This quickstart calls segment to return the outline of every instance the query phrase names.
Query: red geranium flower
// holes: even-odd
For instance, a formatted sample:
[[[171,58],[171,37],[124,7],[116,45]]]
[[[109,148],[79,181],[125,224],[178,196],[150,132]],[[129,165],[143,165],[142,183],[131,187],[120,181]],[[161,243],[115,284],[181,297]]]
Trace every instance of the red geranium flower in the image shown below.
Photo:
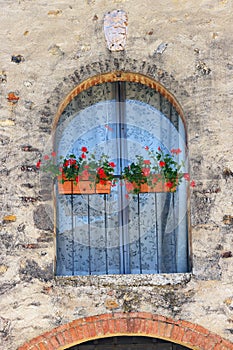
[[[70,166],[73,165],[77,164],[76,163],[76,159],[70,158],[68,161]]]
[[[40,169],[41,163],[40,159],[36,164],[36,168],[39,169]]]
[[[52,157],[56,157],[56,152],[52,152],[51,155]]]
[[[106,180],[100,179],[99,182],[101,185],[106,185]]]
[[[149,176],[150,174],[150,168],[142,168],[143,175],[145,176]]]
[[[85,153],[82,153],[81,158],[83,159],[87,158],[86,157]]]
[[[170,181],[169,181],[165,183],[165,186],[169,188],[172,188],[174,184]]]
[[[196,185],[195,181],[193,179],[190,184],[191,187],[195,187]]]
[[[47,156],[46,154],[44,157],[44,160],[48,160],[49,158],[48,154]]]
[[[115,166],[116,168],[116,164],[113,162],[109,162],[109,166],[114,168]]]
[[[160,167],[163,167],[167,164],[163,161],[160,161],[159,164]]]
[[[143,163],[147,165],[150,165],[151,163],[151,161],[149,160],[144,160]]]
[[[147,146],[145,146],[145,150],[147,150],[148,152],[149,148],[148,146]]]
[[[87,147],[82,147],[81,150],[82,152],[86,153],[87,151]]]
[[[106,174],[103,168],[99,168],[98,170],[98,174],[100,178],[101,179],[106,178]]]
[[[76,164],[76,159],[71,158],[69,159],[64,162],[64,166],[66,167],[71,166]]]

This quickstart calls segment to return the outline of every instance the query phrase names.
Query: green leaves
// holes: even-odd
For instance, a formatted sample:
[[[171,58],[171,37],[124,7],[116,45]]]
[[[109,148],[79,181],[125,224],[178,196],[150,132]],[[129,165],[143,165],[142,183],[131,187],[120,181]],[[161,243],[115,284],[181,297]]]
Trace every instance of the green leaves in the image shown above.
[[[168,153],[164,153],[160,147],[159,147],[157,151],[150,150],[148,146],[146,146],[145,149],[148,153],[148,158],[144,159],[142,156],[136,155],[137,161],[132,163],[127,167],[125,167],[122,173],[121,178],[131,183],[136,185],[137,188],[133,190],[133,193],[140,193],[140,185],[146,183],[150,186],[155,185],[154,179],[155,179],[154,175],[157,174],[158,181],[162,181],[168,185],[172,189],[182,181],[183,175],[181,171],[182,167],[184,167],[184,162],[178,163],[175,158],[182,151],[179,149],[172,149],[170,154]]]

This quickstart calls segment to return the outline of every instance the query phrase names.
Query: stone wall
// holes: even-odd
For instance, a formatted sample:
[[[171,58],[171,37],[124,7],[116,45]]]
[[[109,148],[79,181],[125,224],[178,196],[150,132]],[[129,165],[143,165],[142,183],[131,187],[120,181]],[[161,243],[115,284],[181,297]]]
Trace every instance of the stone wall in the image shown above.
[[[99,0],[57,1],[53,4],[40,1],[21,0],[16,2],[10,1],[1,1],[0,106],[0,153],[1,163],[0,204],[0,244],[1,248],[0,273],[0,326],[1,350],[16,349],[25,342],[55,327],[83,317],[115,312],[148,312],[197,324],[233,342],[233,330],[232,245],[233,241],[232,184],[233,173],[232,146],[232,104],[231,97],[233,92],[232,73],[233,68],[232,5],[231,0],[161,0],[157,1]],[[187,120],[191,175],[197,186],[190,192],[191,235],[193,268],[192,274],[163,276],[110,276],[67,278],[54,278],[54,241],[52,213],[53,207],[51,192],[52,186],[48,182],[45,191],[44,180],[35,167],[36,162],[52,145],[52,124],[60,104],[74,87],[82,81],[94,75],[117,70],[142,73],[160,82],[174,95],[183,108]],[[124,10],[128,16],[128,31],[125,51],[109,52],[104,36],[103,21],[105,13],[116,9]]]

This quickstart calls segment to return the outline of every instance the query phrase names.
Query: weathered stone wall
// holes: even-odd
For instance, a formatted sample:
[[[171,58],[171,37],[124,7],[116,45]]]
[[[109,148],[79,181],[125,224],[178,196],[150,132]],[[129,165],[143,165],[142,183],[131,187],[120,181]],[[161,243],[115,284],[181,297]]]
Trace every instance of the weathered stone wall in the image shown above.
[[[184,320],[198,324],[233,342],[233,289],[232,285],[233,267],[233,218],[232,207],[233,185],[232,135],[233,51],[232,1],[228,0],[146,0],[142,1],[122,0],[78,0],[49,2],[24,0],[16,1],[1,1],[0,99],[0,152],[1,166],[0,201],[1,205],[0,242],[0,284],[0,348],[6,350],[15,349],[28,340],[57,326],[81,317],[116,311],[126,312],[133,311],[149,312]],[[51,147],[51,137],[52,123],[59,105],[73,88],[83,80],[94,75],[115,70],[127,70],[147,75],[161,82],[179,101],[185,113],[188,127],[191,176],[196,180],[196,187],[190,192],[193,273],[185,275],[157,276],[134,276],[66,278],[54,279],[54,242],[52,217],[53,205],[49,185],[45,189],[44,180],[35,168],[36,161]],[[110,52],[106,45],[103,28],[104,14],[115,9],[124,10],[128,15],[128,33],[125,51]]]

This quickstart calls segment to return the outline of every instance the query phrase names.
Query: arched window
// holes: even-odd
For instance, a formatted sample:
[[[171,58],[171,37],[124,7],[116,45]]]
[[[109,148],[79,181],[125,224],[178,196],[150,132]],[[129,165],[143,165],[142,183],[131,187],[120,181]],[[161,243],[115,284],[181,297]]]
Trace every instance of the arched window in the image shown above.
[[[119,336],[115,337],[103,338],[85,342],[74,346],[68,349],[73,350],[109,350],[113,349],[118,350],[150,350],[188,350],[188,348],[181,345],[177,344],[164,340],[153,338],[141,336]]]
[[[187,208],[186,182],[182,181],[176,192],[142,193],[128,196],[124,185],[119,181],[109,194],[56,194],[57,206],[56,214],[57,228],[57,264],[56,275],[137,274],[189,272]],[[183,171],[187,172],[186,165],[187,152],[186,145],[186,131],[181,109],[173,97],[157,83],[140,75],[122,75],[113,81],[95,82],[86,85],[80,91],[76,89],[75,95],[66,106],[57,124],[56,139],[56,150],[59,157],[74,154],[79,157],[81,148],[85,146],[90,152],[95,152],[97,156],[103,153],[108,155],[110,160],[116,164],[114,176],[118,179],[123,169],[136,160],[137,155],[147,158],[145,147],[155,150],[159,148],[168,153],[173,149],[180,149],[179,160],[185,164]]]

